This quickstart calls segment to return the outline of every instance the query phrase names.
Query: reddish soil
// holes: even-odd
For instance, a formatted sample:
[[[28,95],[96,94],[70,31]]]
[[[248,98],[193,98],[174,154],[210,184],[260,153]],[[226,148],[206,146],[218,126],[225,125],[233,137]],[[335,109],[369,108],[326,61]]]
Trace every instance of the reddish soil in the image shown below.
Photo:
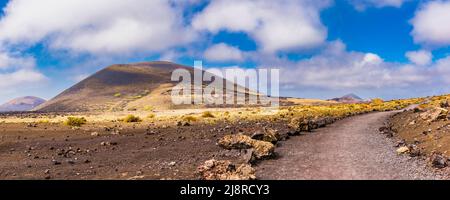
[[[74,130],[69,127],[59,124],[39,124],[35,127],[24,124],[0,124],[0,179],[151,179],[199,179],[195,169],[205,161],[213,158],[231,160],[237,164],[243,162],[241,152],[224,150],[216,145],[217,140],[227,134],[241,132],[251,134],[265,126],[276,127],[280,125],[263,122],[258,123],[242,122],[235,125],[224,123],[209,125],[200,124],[183,127],[172,126],[166,127],[157,127],[151,124],[140,123],[136,124],[113,123],[84,125],[80,130]],[[111,130],[105,130],[105,127],[113,127],[119,125],[116,129],[121,132],[117,135],[113,135]],[[92,132],[97,132],[100,136],[92,136]]]
[[[442,153],[448,157],[450,157],[450,121],[446,120],[439,120],[430,122],[423,120],[419,115],[422,113],[411,111],[406,111],[393,116],[391,120],[392,128],[397,133],[394,135],[400,139],[404,139],[408,144],[415,144],[421,149],[422,153],[429,155],[433,152],[437,152]]]

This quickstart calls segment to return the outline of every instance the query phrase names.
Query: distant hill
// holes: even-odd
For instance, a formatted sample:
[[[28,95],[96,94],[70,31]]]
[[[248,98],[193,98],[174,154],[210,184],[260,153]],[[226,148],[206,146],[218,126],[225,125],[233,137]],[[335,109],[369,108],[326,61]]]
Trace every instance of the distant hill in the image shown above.
[[[105,111],[123,111],[146,110],[158,109],[159,110],[185,108],[196,108],[204,106],[184,105],[173,105],[170,96],[172,87],[177,83],[171,81],[172,72],[177,69],[186,69],[193,74],[193,68],[168,62],[146,62],[144,63],[126,64],[109,66],[66,90],[54,98],[34,109],[35,111],[50,112],[68,112]],[[239,87],[238,91],[248,94],[243,87]]]
[[[30,96],[25,96],[27,97],[22,97],[14,99],[2,105],[0,105],[0,112],[12,112],[29,111],[46,102],[44,99],[36,97]]]
[[[364,102],[364,100],[358,96],[354,94],[348,94],[344,96],[337,98],[331,99],[329,100],[334,101],[342,103],[359,103]]]

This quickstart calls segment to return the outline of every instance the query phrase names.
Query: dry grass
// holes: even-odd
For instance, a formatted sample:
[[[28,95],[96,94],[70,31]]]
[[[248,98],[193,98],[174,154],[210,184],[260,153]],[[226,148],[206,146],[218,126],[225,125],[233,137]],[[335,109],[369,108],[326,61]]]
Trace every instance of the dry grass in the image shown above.
[[[208,111],[204,111],[206,112],[203,112],[201,116],[204,118],[215,118],[215,115],[211,113],[213,112]]]
[[[142,122],[142,119],[141,118],[131,114],[122,119],[120,121],[128,123],[131,123]]]
[[[187,115],[183,117],[182,120],[187,122],[191,122],[189,123],[193,122],[197,122],[198,120],[198,118],[194,116],[190,115]]]
[[[84,117],[68,117],[66,121],[64,123],[65,125],[75,127],[80,127],[88,122],[87,121]]]
[[[153,119],[157,116],[153,113],[151,113],[147,115],[147,118],[149,119]]]

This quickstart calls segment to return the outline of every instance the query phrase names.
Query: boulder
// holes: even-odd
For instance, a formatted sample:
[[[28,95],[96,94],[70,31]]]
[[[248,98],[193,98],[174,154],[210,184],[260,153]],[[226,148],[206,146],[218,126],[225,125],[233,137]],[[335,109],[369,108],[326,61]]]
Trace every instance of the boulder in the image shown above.
[[[251,137],[241,134],[236,134],[234,135],[227,135],[220,139],[218,143],[220,147],[230,150],[233,149],[247,149],[252,148],[252,145],[254,141]]]
[[[272,143],[263,141],[254,140],[253,145],[252,143],[253,151],[253,155],[254,159],[259,160],[268,158],[273,157],[274,153],[275,147]]]
[[[274,144],[273,144],[269,142],[252,139],[251,137],[241,134],[237,134],[233,135],[227,135],[220,139],[218,143],[220,147],[230,150],[233,149],[253,149],[252,157],[257,160],[262,159],[268,158],[273,156],[275,148]]]
[[[259,131],[255,132],[252,136],[251,138],[255,140],[259,140],[269,142],[275,144],[280,140],[282,139],[280,134],[279,134],[277,130],[272,129],[268,128],[264,128],[264,130],[263,132]]]
[[[426,110],[426,111],[420,114],[420,117],[424,120],[428,122],[431,122],[439,120],[446,119],[448,114],[448,110],[443,108],[437,107],[433,107]]]
[[[313,122],[309,120],[301,118],[293,118],[289,124],[289,127],[293,129],[297,132],[299,133],[302,132],[309,132],[311,131],[313,126]]]
[[[247,164],[242,164],[236,168],[231,162],[226,160],[224,161],[218,161],[213,159],[207,161],[202,165],[198,167],[198,172],[200,175],[202,180],[256,180],[256,170]]]

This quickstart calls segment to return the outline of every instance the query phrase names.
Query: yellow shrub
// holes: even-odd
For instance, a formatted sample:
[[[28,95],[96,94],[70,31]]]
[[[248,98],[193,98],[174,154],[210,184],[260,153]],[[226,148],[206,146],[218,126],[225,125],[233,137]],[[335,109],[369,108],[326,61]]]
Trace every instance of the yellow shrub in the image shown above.
[[[371,103],[375,105],[380,105],[384,103],[384,100],[379,98],[375,98],[374,100],[373,98]]]
[[[127,123],[131,123],[140,122],[143,121],[138,117],[130,114],[130,115],[127,116],[120,121],[122,121]]]
[[[50,123],[50,120],[46,119],[42,119],[37,122],[37,123],[46,124],[46,123]]]
[[[198,119],[194,116],[188,115],[183,117],[183,121],[190,122],[196,122]]]
[[[156,117],[157,116],[153,113],[149,113],[151,114],[147,115],[147,118],[152,119]]]
[[[215,118],[215,117],[210,111],[206,111],[202,113],[202,117],[205,118]]]
[[[144,111],[153,111],[154,109],[154,107],[149,105],[145,106],[144,107]]]
[[[87,121],[84,117],[78,118],[80,117],[68,117],[66,121],[63,123],[66,125],[75,127],[79,127],[87,123]]]

